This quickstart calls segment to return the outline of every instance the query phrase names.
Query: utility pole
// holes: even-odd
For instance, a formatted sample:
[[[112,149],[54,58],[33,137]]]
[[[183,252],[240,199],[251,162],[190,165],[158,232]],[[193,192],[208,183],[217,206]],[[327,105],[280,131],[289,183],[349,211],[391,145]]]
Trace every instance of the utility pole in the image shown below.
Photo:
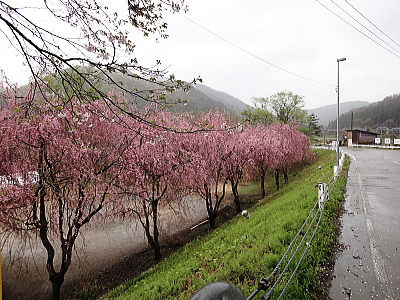
[[[339,107],[339,62],[344,61],[347,59],[345,58],[340,58],[342,59],[337,59],[338,67],[338,76],[337,93],[337,130],[337,139],[336,152],[337,150],[336,157],[336,162],[337,168],[339,165],[339,112],[340,114]]]

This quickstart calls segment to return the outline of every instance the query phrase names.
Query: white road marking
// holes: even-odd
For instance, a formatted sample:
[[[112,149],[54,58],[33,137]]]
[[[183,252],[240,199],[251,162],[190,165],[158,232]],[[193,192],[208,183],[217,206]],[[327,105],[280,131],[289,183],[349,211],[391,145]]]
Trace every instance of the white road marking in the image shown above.
[[[384,261],[380,255],[378,250],[377,248],[377,244],[374,237],[372,236],[373,228],[372,221],[368,218],[366,218],[366,222],[369,239],[369,241],[371,252],[373,263],[374,270],[377,278],[381,283],[386,284],[388,283],[388,277],[386,273],[386,270]]]
[[[400,165],[400,163],[396,161],[393,161],[395,164]],[[386,157],[384,157],[384,159],[389,159]]]

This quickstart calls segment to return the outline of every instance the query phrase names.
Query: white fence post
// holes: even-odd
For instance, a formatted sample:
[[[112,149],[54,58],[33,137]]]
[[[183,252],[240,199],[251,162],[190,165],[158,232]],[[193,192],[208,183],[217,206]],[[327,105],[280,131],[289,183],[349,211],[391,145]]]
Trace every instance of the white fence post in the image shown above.
[[[329,197],[329,193],[328,184],[324,183],[318,183],[317,188],[318,186],[318,198],[319,208],[323,210],[324,209],[324,205],[327,200],[328,202]]]

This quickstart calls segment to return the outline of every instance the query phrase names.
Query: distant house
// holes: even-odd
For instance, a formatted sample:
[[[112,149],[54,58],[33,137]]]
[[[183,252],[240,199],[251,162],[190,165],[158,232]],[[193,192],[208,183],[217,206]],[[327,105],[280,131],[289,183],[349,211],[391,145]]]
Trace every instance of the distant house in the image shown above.
[[[375,143],[375,139],[378,135],[377,133],[369,132],[370,131],[356,130],[347,130],[347,145],[348,147],[352,147],[353,145],[368,144],[373,144]]]

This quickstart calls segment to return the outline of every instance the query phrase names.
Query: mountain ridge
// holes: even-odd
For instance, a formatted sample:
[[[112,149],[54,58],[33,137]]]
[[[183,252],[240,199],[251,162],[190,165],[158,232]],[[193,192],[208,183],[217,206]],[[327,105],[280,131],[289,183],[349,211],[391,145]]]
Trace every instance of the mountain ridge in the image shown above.
[[[353,126],[362,128],[379,126],[396,127],[400,127],[400,94],[385,97],[383,100],[371,103],[366,101],[349,101],[340,103],[340,118],[339,120],[341,128]],[[191,111],[196,112],[217,109],[226,111],[234,115],[240,116],[242,111],[252,106],[225,92],[217,90],[203,84],[193,84],[189,91],[178,90],[170,94],[166,95],[167,102],[172,102],[176,99],[178,103],[168,108],[174,111],[187,112]],[[143,81],[120,74],[115,74],[112,78],[127,90],[145,92],[151,92],[160,88],[158,84],[147,81]],[[305,110],[310,114],[314,113],[318,119],[318,124],[326,128],[331,128],[336,127],[337,107],[337,103],[316,108]],[[145,106],[145,101],[139,96],[135,97],[135,93],[124,93],[128,103],[137,103],[139,108]],[[350,126],[350,111],[353,111],[354,121]],[[106,92],[112,87],[104,86],[100,89]],[[0,88],[0,95],[4,96],[4,89]]]
[[[332,105],[327,105],[317,108],[312,109],[308,109],[308,114],[314,113],[319,119],[319,125],[321,125],[327,127],[329,123],[337,118],[337,104],[330,104]],[[345,102],[339,103],[339,111],[340,115],[341,115],[355,109],[366,106],[370,105],[372,103],[365,101],[349,101]]]
[[[240,114],[248,105],[241,100],[225,92],[216,90],[202,84],[197,84],[196,83],[195,88],[199,90],[211,98],[216,100],[222,103],[235,113]]]

